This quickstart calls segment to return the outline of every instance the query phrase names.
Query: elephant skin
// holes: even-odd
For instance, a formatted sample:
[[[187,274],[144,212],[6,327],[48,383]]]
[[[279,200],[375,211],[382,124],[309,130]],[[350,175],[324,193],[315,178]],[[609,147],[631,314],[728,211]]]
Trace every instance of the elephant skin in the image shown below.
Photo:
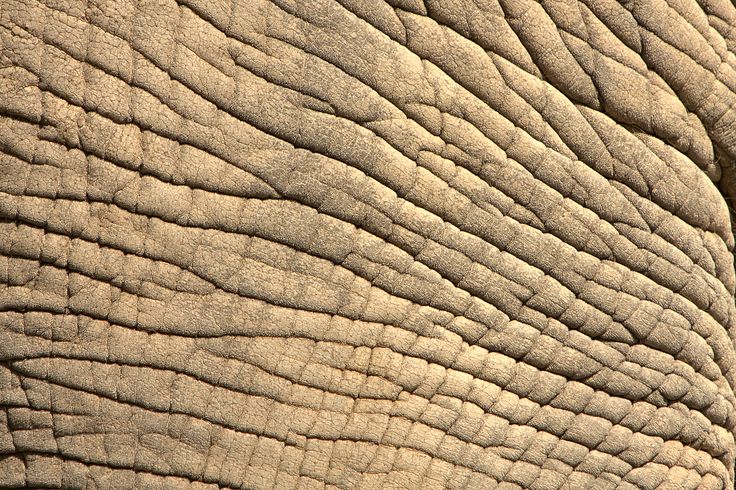
[[[1,0],[0,16],[0,486],[13,488],[290,489],[334,488],[733,489],[736,423],[736,328],[734,239],[729,202],[736,194],[736,8],[728,0],[237,0],[73,1]]]

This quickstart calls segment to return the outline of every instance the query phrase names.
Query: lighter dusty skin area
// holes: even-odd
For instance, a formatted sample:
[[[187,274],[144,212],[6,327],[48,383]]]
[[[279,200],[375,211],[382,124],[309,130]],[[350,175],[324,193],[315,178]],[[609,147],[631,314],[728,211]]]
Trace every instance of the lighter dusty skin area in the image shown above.
[[[736,9],[728,0],[541,0],[197,0],[121,1],[0,0],[0,486],[13,488],[292,489],[350,488],[733,489],[736,446],[736,329],[734,237],[728,204],[736,194]]]

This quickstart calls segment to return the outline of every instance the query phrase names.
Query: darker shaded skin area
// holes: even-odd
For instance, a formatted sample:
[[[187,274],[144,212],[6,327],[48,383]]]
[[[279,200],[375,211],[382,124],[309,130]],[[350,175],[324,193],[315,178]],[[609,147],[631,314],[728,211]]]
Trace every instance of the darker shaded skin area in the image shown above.
[[[270,488],[733,489],[736,448],[736,273],[733,256],[736,141],[736,7],[727,1],[313,0],[86,2],[14,0],[0,4],[0,488],[117,488],[266,489]]]

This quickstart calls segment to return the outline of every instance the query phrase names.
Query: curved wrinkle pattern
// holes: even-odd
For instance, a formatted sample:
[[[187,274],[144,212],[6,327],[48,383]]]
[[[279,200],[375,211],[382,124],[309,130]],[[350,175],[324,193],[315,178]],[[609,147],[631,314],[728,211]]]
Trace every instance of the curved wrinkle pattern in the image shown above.
[[[187,488],[200,490],[276,488],[733,489],[736,452],[736,280],[732,202],[736,197],[736,7],[728,0],[485,0],[226,0],[88,1],[3,0],[0,6],[0,488]]]

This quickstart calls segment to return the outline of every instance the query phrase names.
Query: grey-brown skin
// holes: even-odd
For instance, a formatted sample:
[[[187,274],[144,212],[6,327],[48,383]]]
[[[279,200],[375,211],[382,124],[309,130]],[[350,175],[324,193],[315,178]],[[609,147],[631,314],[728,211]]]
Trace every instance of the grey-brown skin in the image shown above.
[[[43,488],[495,488],[499,489],[732,488],[734,479],[736,397],[734,236],[727,202],[736,192],[736,8],[727,0],[690,1],[370,0],[82,1],[1,0],[0,19],[0,486]]]

